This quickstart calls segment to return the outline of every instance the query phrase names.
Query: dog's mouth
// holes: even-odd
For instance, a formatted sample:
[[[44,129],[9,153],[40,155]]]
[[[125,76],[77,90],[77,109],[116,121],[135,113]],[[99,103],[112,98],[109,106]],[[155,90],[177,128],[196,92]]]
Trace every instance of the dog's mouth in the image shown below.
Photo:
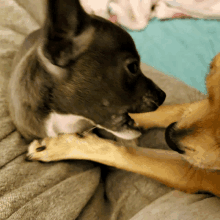
[[[129,112],[130,113],[141,113],[155,111],[160,105],[160,104],[152,99],[153,98],[144,97],[139,103],[134,105],[135,106],[130,107]]]
[[[110,129],[104,129],[119,137],[125,139],[134,139],[140,137],[141,135],[140,127],[135,122],[129,115],[129,113],[140,113],[154,111],[158,108],[160,104],[159,104],[153,100],[148,98],[148,99],[138,105],[137,104],[133,106],[125,113],[121,115],[116,116],[112,116],[111,125],[112,125]]]
[[[111,132],[115,135],[120,137],[124,139],[133,139],[137,138],[141,136],[141,130],[137,123],[129,116],[128,112],[131,113],[139,113],[155,111],[160,105],[158,103],[151,99],[147,99],[143,104],[143,102],[139,105],[134,106],[134,107],[127,112],[122,116],[121,115],[122,119],[118,124],[119,126],[116,132]]]
[[[128,129],[137,130],[139,129],[137,125],[133,119],[129,116],[128,112],[122,115],[118,116],[113,116],[112,118],[112,122],[111,120],[113,127],[112,125],[112,129],[115,131],[119,131],[120,132],[122,130]]]
[[[157,110],[157,109],[159,106],[159,104],[152,100],[148,101],[150,102],[149,109],[148,111],[153,111]]]
[[[127,112],[125,115],[126,119],[122,125],[122,127],[126,127],[130,129],[137,130],[139,130],[138,126],[135,122],[129,115]]]
[[[119,112],[110,116],[110,120],[108,120],[102,124],[98,124],[97,127],[105,130],[110,133],[111,133],[116,136],[123,139],[133,139],[137,138],[141,136],[141,130],[135,122],[129,115],[129,113],[140,113],[154,111],[161,105],[155,101],[151,98],[147,97],[144,97],[144,101],[143,99],[139,102],[128,108],[122,112],[119,111]]]
[[[128,114],[129,113],[125,113],[122,115],[113,115],[111,118],[111,125],[106,126],[98,125],[97,126],[97,127],[105,130],[120,138],[130,140],[128,139],[133,139],[138,138],[141,134],[140,130],[136,123],[135,122]]]

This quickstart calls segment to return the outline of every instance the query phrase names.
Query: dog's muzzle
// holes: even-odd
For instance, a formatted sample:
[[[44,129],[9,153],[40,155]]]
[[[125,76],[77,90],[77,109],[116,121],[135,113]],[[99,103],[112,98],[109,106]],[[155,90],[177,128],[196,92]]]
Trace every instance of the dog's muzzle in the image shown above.
[[[142,99],[134,104],[134,105],[130,107],[129,112],[130,113],[141,113],[153,111],[157,110],[157,108],[161,105],[162,105],[165,100],[166,96],[166,94],[161,90],[159,94],[156,98],[153,96],[146,95],[142,97]]]
[[[140,129],[136,126],[134,120],[127,114],[129,113],[126,113],[122,115],[113,115],[110,121],[110,124],[108,125],[103,126],[99,125],[97,127],[105,130],[108,132],[112,133],[114,135],[123,139],[128,139],[126,140],[138,138],[141,134]]]

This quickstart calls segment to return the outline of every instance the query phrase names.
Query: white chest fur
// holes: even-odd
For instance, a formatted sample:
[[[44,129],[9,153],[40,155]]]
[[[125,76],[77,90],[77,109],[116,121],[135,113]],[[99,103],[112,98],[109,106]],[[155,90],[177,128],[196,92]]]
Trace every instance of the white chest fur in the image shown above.
[[[82,116],[75,115],[69,114],[59,114],[54,112],[49,114],[49,116],[45,123],[45,127],[47,136],[52,137],[59,135],[57,134],[70,133],[80,133],[84,131],[88,130],[94,127],[95,126],[99,128],[103,129],[111,133],[120,138],[129,140],[130,139],[134,139],[140,136],[141,134],[140,132],[129,128],[123,128],[119,131],[113,131],[102,126],[94,123],[93,121]]]
[[[94,127],[95,123],[92,121],[82,116],[75,115],[69,114],[60,114],[53,112],[52,114],[51,112],[45,123],[45,125],[47,136],[52,137],[59,135],[57,134],[68,133],[79,133]]]

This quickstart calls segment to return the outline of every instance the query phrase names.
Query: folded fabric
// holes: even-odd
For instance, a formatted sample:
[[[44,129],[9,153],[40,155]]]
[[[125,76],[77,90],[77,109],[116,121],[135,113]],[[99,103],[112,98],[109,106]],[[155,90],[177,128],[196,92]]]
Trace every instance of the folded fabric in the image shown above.
[[[131,30],[140,30],[145,28],[151,18],[156,17],[162,19],[176,18],[189,17],[209,19],[220,19],[220,4],[219,0],[95,0],[97,1],[89,0],[81,0],[81,2],[87,12],[96,14],[110,20],[115,23],[117,23]]]

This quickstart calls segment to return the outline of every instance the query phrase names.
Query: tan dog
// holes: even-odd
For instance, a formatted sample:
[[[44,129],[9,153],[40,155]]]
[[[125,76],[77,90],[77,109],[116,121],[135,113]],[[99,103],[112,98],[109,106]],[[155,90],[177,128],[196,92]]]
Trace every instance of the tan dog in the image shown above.
[[[81,159],[90,160],[141,174],[155,179],[171,187],[174,187],[189,193],[194,193],[200,191],[208,191],[220,197],[220,161],[219,157],[220,153],[220,125],[219,121],[220,103],[220,54],[218,54],[213,61],[210,68],[210,72],[207,77],[206,82],[208,93],[208,98],[202,101],[190,104],[190,103],[172,106],[161,106],[157,111],[149,113],[131,114],[131,117],[141,126],[145,128],[154,127],[165,127],[169,126],[166,131],[166,139],[170,147],[181,153],[181,154],[171,151],[146,149],[140,148],[127,148],[122,146],[118,146],[113,142],[98,138],[97,136],[88,134],[82,138],[74,134],[66,134],[53,138],[46,138],[40,143],[36,140],[29,145],[28,157],[33,160],[50,161],[54,161],[66,159]]]

